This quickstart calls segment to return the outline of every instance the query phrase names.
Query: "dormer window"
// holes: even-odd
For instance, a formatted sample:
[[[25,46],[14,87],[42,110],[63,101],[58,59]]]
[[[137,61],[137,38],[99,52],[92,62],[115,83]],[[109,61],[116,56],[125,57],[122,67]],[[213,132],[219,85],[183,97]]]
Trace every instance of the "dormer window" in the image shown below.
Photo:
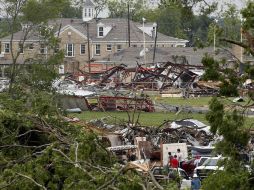
[[[104,28],[103,27],[99,27],[98,30],[99,33],[98,34],[99,37],[103,37],[104,35]]]

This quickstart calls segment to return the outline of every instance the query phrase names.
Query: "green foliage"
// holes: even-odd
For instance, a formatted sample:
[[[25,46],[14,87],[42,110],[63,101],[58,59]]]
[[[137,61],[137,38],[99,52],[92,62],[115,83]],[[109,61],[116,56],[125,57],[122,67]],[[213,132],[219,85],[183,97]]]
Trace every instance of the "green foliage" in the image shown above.
[[[218,130],[218,125],[219,127],[222,123],[224,112],[224,108],[223,104],[220,103],[217,98],[213,98],[210,102],[209,107],[210,111],[207,113],[206,118],[210,124],[211,126],[211,132],[214,134],[216,134]]]
[[[250,1],[248,1],[247,4],[246,8],[242,10],[241,9],[241,13],[243,17],[244,20],[245,18],[244,24],[243,22],[243,27],[246,31],[247,30],[254,28],[253,18],[254,16],[254,2]]]
[[[6,19],[0,19],[0,38],[1,38],[8,35],[9,34],[9,30],[8,23]]]
[[[220,66],[219,62],[214,59],[214,58],[207,55],[201,59],[203,60],[201,61],[205,68],[205,73],[202,77],[202,79],[207,81],[209,80],[213,80],[215,81],[220,80],[221,74],[219,73],[220,67]]]
[[[115,0],[112,0],[107,2],[108,8],[110,13],[110,17],[113,18],[119,18],[127,17],[128,9],[128,2]],[[146,8],[144,7],[143,6],[143,2],[142,0],[138,0],[136,1],[130,0],[129,3],[130,7],[130,11],[133,18],[138,14],[144,10]]]
[[[66,5],[68,2],[68,0],[28,0],[24,5],[22,8],[22,16],[24,21],[28,23],[28,22],[34,24],[41,24],[42,22],[46,22],[50,19],[55,18],[59,18],[60,16],[60,14],[66,6]]]
[[[249,139],[248,131],[243,127],[244,123],[244,119],[243,115],[241,115],[235,110],[231,113],[225,113],[223,104],[216,98],[213,98],[210,103],[209,109],[211,110],[207,113],[206,117],[209,122],[211,126],[211,131],[215,134],[221,135],[223,136],[223,140],[218,143],[217,146],[219,152],[223,152],[225,156],[233,156],[234,154],[234,159],[237,159],[235,153],[239,151],[240,148],[246,147],[247,143]],[[230,149],[227,147],[231,147]]]
[[[242,81],[241,78],[237,78],[237,75],[234,69],[228,68],[223,68],[224,63],[224,59],[220,62],[215,60],[213,57],[206,55],[202,60],[202,64],[203,64],[205,68],[205,72],[203,76],[202,75],[202,80],[208,81],[209,80],[215,81],[219,81],[221,82],[220,89],[220,95],[228,97],[234,97],[239,95],[238,92],[238,88],[240,85]]]
[[[77,18],[81,19],[82,17],[82,7],[75,7],[71,6],[71,4],[70,3],[66,3],[66,4],[63,9],[61,14],[63,18]]]
[[[251,189],[252,186],[250,178],[251,178],[251,174],[246,168],[241,158],[241,154],[246,150],[249,139],[249,134],[247,130],[243,127],[245,120],[243,115],[239,113],[235,110],[232,112],[225,112],[223,104],[216,98],[213,98],[210,103],[210,110],[206,116],[211,126],[212,132],[217,134],[223,137],[221,141],[216,144],[216,151],[224,156],[225,156],[225,160],[221,163],[223,167],[223,170],[218,170],[210,174],[208,178],[204,180],[201,187],[208,190],[217,189],[221,190],[226,189],[239,189],[244,190]]]
[[[147,22],[158,22],[158,31],[164,34],[180,38],[188,39],[190,41],[189,46],[193,46],[200,42],[200,44],[205,44],[207,39],[207,35],[208,27],[212,20],[206,15],[195,15],[192,8],[173,3],[167,4],[162,3],[159,8],[151,10],[149,9],[144,9],[134,14],[132,17],[133,20],[139,22],[142,20],[142,17],[146,18]]]
[[[228,82],[227,80],[223,80],[222,84],[220,86],[220,95],[228,97],[234,97],[239,96],[238,89],[238,82],[236,83]]]
[[[222,27],[223,33],[222,31],[222,36],[228,38],[232,40],[238,40],[240,39],[241,29],[241,21],[239,18],[239,12],[237,9],[236,5],[232,4],[226,4],[227,7],[225,12],[222,15],[222,21],[223,19]],[[226,45],[225,43],[224,45]]]
[[[105,148],[105,143],[99,139],[97,135],[83,126],[75,125],[68,123],[64,120],[63,113],[58,104],[59,97],[52,87],[52,83],[58,76],[56,72],[55,64],[62,60],[61,52],[49,59],[49,62],[40,62],[41,60],[34,61],[33,65],[26,65],[18,68],[16,79],[13,85],[13,90],[11,94],[5,93],[0,94],[0,162],[0,189],[5,188],[12,190],[17,189],[84,189],[88,189],[95,190],[103,186],[110,186],[121,189],[134,189],[141,190],[142,177],[135,172],[124,170],[117,162],[116,158],[109,152]],[[112,183],[105,185],[111,179]]]
[[[225,171],[218,171],[214,174],[211,175],[206,179],[202,182],[202,188],[208,190],[215,190],[213,189],[220,190],[227,190],[229,189],[234,190],[238,189],[239,190],[248,190],[252,189],[250,184],[249,181],[249,174],[246,170],[240,169],[238,170],[237,168],[237,171],[231,171],[233,172]]]

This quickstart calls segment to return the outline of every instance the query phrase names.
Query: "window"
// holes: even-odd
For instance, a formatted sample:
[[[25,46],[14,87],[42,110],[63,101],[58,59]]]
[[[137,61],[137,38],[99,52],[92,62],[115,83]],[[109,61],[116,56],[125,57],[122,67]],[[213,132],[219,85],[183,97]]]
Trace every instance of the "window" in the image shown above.
[[[74,57],[74,45],[72,44],[67,44],[66,47],[66,56],[69,57]]]
[[[96,44],[96,52],[95,50],[96,55],[100,55],[100,44]]]
[[[85,9],[84,16],[87,17],[87,9]]]
[[[28,46],[29,50],[33,50],[34,49],[34,45],[33,44],[29,44],[29,48]]]
[[[112,44],[107,44],[107,51],[112,51]]]
[[[81,55],[85,54],[85,44],[80,44],[80,53]]]
[[[19,44],[19,53],[23,54],[24,53],[23,46],[22,44]]]
[[[122,46],[121,45],[117,45],[117,52],[121,51],[122,50]]]
[[[42,54],[46,54],[47,53],[46,46],[43,44],[41,44],[40,47],[40,53]]]
[[[89,7],[88,12],[88,16],[91,17],[91,9]]]
[[[103,27],[99,27],[98,31],[99,29],[99,37],[103,37],[104,36],[103,31]]]
[[[11,44],[7,43],[5,45],[5,51],[3,52],[8,53],[10,52],[10,45]]]
[[[138,46],[135,44],[133,45],[131,46],[135,48]]]

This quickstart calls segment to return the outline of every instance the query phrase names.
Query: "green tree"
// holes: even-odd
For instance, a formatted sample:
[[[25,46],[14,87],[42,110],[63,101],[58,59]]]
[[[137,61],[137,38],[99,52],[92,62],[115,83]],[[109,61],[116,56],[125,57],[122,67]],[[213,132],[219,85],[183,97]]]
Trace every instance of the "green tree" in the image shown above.
[[[127,17],[128,9],[128,3],[130,6],[130,12],[133,18],[136,18],[134,17],[145,9],[145,7],[143,7],[143,1],[141,0],[136,0],[138,1],[132,0],[124,1],[112,0],[111,0],[107,2],[107,4],[109,11],[110,14],[109,17],[114,18],[122,18]]]
[[[250,55],[254,55],[254,35],[253,30],[254,26],[253,22],[254,12],[254,2],[252,1],[248,1],[247,4],[246,8],[244,8],[241,12],[243,20],[242,25],[242,31],[243,37],[246,39],[242,42],[241,43],[240,39],[235,40],[227,37],[221,39],[221,41],[228,42],[228,43],[238,45],[244,48],[246,52],[252,54]]]
[[[214,58],[207,55],[204,58],[203,56],[202,63],[205,68],[205,72],[203,76],[202,75],[202,79],[207,81],[209,80],[213,80],[215,81],[220,80],[221,75],[219,71],[220,70],[220,66],[219,62],[213,59]]]
[[[16,64],[21,52],[19,51],[15,52],[13,48],[13,41],[14,33],[21,28],[21,25],[23,25],[23,37],[19,40],[19,45],[24,48],[25,47],[25,43],[29,35],[36,30],[40,30],[39,25],[46,25],[49,19],[58,18],[64,7],[68,1],[66,0],[0,0],[0,4],[4,5],[4,11],[6,12],[9,30],[10,38],[10,51],[12,59],[10,83],[9,92],[13,91],[12,90],[12,86],[15,80],[16,72]]]
[[[231,4],[227,4],[227,6],[226,11],[222,14],[222,18],[223,22],[222,24],[223,36],[229,38],[233,40],[240,40],[241,26],[241,21],[239,17],[240,14],[238,10],[237,9],[236,5]]]
[[[162,2],[158,8],[153,10],[145,9],[141,11],[134,15],[133,20],[138,22],[141,21],[142,17],[146,18],[147,22],[158,22],[158,31],[164,34],[169,35],[175,37],[188,39],[190,41],[189,46],[193,46],[197,45],[197,42],[202,42],[202,44],[205,44],[207,40],[207,35],[208,27],[213,20],[207,16],[209,15],[204,14],[196,15],[193,13],[193,6],[188,6],[180,1],[176,3],[177,2]]]
[[[234,97],[239,95],[238,92],[238,86],[239,88],[244,77],[238,77],[237,74],[237,70],[236,72],[234,68],[223,68],[223,66],[226,60],[217,61],[212,57],[208,55],[207,55],[202,59],[202,63],[204,66],[205,72],[203,76],[202,75],[202,79],[206,81],[210,80],[215,81],[219,81],[221,82],[220,89],[220,95],[230,97]]]
[[[0,19],[0,38],[1,38],[8,35],[9,33],[8,34],[9,29],[7,20],[5,19]]]
[[[15,96],[5,93],[0,93],[0,136],[1,140],[0,145],[0,189],[66,189],[103,189],[112,188],[141,190],[143,185],[142,177],[135,172],[119,165],[115,157],[105,149],[105,141],[100,140],[97,135],[84,125],[75,125],[68,122],[64,119],[64,113],[60,106],[59,99],[60,98],[52,87],[52,83],[58,76],[55,69],[56,63],[62,62],[64,54],[52,56],[46,63],[42,60],[34,60],[34,64],[24,66],[17,68],[17,77],[13,84],[13,91]]]
[[[247,144],[250,138],[248,129],[244,128],[244,122],[245,120],[244,115],[235,110],[232,112],[226,112],[223,105],[217,98],[213,98],[210,103],[210,110],[206,116],[211,126],[212,132],[219,135],[223,137],[216,145],[216,152],[221,153],[226,159],[221,163],[224,167],[224,170],[219,170],[210,175],[207,179],[205,179],[201,187],[208,190],[216,189],[220,190],[227,189],[241,189],[245,190],[250,189],[253,185],[252,175],[245,166],[245,162],[243,160],[241,155],[247,150]]]
[[[82,7],[80,6],[75,6],[75,7],[70,4],[72,3],[66,3],[66,4],[63,9],[61,13],[62,17],[65,18],[77,18],[81,19],[82,17]]]

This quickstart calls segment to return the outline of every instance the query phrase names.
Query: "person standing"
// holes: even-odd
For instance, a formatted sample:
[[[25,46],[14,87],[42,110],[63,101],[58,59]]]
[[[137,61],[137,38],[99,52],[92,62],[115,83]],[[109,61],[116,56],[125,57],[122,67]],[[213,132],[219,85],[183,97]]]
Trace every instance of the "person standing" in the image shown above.
[[[171,153],[172,152],[168,152],[168,167],[170,168],[172,164],[172,161],[173,157]]]
[[[191,190],[200,190],[201,186],[201,182],[198,176],[196,175],[198,174],[194,174],[193,177],[192,181],[191,182]]]
[[[195,167],[198,167],[199,163],[201,157],[198,155],[195,157],[194,163]]]
[[[176,153],[179,164],[180,169],[182,166],[183,159],[183,155],[180,149],[177,149],[177,153]]]
[[[171,167],[174,168],[178,168],[179,163],[177,157],[177,155],[174,155],[173,159],[171,161]]]

